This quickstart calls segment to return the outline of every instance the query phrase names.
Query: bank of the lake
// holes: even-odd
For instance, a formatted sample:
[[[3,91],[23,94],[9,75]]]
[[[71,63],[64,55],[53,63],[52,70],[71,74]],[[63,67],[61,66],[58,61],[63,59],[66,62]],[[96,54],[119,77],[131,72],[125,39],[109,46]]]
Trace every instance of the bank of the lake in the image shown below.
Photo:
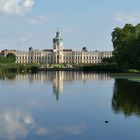
[[[6,72],[21,73],[22,72],[23,73],[34,72],[38,72],[39,68],[39,66],[34,64],[20,64],[8,63],[6,64],[0,64],[0,72]]]
[[[139,82],[140,82],[140,73],[111,73],[110,76],[116,79],[126,79],[130,81]]]
[[[117,72],[119,71],[120,73],[121,69],[117,68],[117,66],[113,64],[68,64],[70,65],[64,64],[53,64],[48,67],[44,67],[44,66],[39,68],[40,71],[52,71],[50,70],[55,71],[86,71],[84,72],[92,71],[97,72],[95,71],[100,72]]]
[[[91,71],[96,72],[119,73],[140,73],[140,70],[128,69],[122,69],[118,67],[116,66],[118,65],[112,64],[68,64],[70,65],[66,64],[52,64],[46,67],[46,66],[39,64],[41,65],[35,64],[21,64],[9,63],[5,64],[7,63],[3,64],[0,64],[0,72],[5,72],[22,73],[26,73],[42,71],[76,71],[93,72]]]

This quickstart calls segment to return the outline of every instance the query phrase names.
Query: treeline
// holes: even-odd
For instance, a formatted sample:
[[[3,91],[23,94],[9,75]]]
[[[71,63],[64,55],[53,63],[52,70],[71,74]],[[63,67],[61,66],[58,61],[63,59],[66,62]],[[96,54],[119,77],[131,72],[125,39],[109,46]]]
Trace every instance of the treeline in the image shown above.
[[[130,24],[126,24],[123,28],[118,28],[120,27],[115,28],[113,32],[112,33],[112,40],[114,49],[113,53],[114,57],[114,62],[118,65],[116,66],[122,69],[139,69],[140,71],[140,24],[134,26]]]
[[[96,64],[92,65],[94,64],[90,65],[83,65],[82,68],[83,71],[95,71],[100,72],[98,71],[103,72],[117,72],[122,70],[119,68],[114,64],[105,64],[101,63],[103,64]]]
[[[0,71],[1,73],[5,72],[3,73],[9,72],[24,73],[29,72],[33,73],[38,71],[39,70],[39,66],[35,64],[15,64],[16,59],[15,55],[11,53],[12,54],[8,54],[6,57],[2,56],[0,58]]]

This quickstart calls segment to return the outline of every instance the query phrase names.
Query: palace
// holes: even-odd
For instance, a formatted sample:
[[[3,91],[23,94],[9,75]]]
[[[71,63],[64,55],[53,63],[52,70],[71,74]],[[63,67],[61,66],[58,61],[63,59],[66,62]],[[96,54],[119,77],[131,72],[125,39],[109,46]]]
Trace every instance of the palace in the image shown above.
[[[83,63],[88,64],[97,64],[102,62],[103,58],[108,58],[112,57],[112,51],[106,51],[102,52],[96,51],[87,51],[86,48],[81,51],[74,51],[71,49],[64,49],[63,43],[63,39],[60,36],[60,34],[57,30],[56,35],[56,36],[53,40],[53,49],[38,50],[34,50],[31,46],[29,49],[29,51],[17,51],[15,50],[11,52],[14,53],[16,57],[16,63],[21,64],[35,63],[40,64],[60,64],[64,63],[69,64],[79,64]],[[9,52],[10,51],[5,51],[5,55],[7,55]]]

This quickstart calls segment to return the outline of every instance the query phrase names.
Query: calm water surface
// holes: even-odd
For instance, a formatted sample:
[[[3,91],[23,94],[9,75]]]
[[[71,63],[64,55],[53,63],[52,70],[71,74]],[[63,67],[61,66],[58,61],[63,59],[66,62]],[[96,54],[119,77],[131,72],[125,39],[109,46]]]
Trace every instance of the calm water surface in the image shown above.
[[[43,73],[24,75],[1,75],[0,78],[0,140],[140,140],[140,83],[132,82],[120,79],[115,79],[106,74],[87,73],[77,72],[47,72]],[[108,124],[104,122],[108,120]]]

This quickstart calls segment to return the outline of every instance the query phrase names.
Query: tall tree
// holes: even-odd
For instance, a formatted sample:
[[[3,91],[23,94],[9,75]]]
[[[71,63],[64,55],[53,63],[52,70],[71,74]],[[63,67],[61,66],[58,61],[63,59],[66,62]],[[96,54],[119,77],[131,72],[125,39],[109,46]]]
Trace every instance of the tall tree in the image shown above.
[[[120,27],[115,28],[113,32],[112,33],[112,40],[114,48],[114,54],[115,60],[119,67],[124,68],[135,68],[140,69],[140,24],[134,26],[130,24],[126,24],[123,28],[118,28]]]

